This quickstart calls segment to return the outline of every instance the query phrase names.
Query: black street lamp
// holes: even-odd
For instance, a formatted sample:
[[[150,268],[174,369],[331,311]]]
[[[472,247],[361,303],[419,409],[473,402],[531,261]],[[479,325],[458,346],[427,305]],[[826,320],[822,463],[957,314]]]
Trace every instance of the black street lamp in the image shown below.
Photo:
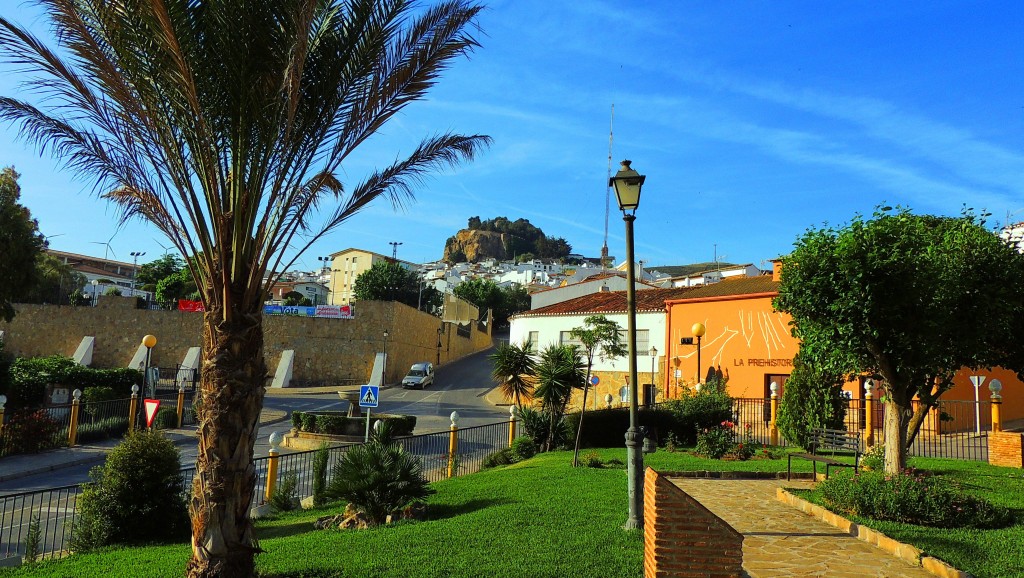
[[[702,373],[701,362],[701,342],[702,338],[706,333],[706,328],[702,323],[698,322],[693,324],[692,328],[691,328],[693,335],[697,337],[697,385],[701,384],[701,377]]]
[[[627,332],[630,396],[629,427],[625,435],[627,451],[629,514],[624,529],[638,529],[643,527],[643,454],[641,450],[643,434],[638,427],[638,412],[636,330],[635,271],[633,240],[633,225],[645,176],[641,175],[631,168],[629,160],[623,160],[619,171],[610,180],[609,185],[614,187],[626,229],[627,295]]]

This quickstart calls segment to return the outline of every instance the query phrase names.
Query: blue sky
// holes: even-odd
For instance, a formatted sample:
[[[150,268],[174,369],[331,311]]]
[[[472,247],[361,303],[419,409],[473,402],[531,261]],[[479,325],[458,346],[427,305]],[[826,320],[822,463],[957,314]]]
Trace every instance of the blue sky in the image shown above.
[[[795,239],[808,227],[843,223],[856,213],[870,213],[877,204],[904,204],[918,212],[956,215],[964,205],[992,212],[992,223],[1024,219],[1024,11],[1015,2],[642,2],[495,0],[480,18],[482,48],[447,72],[427,100],[411,105],[343,168],[342,179],[349,183],[413,148],[421,137],[445,130],[491,135],[495,144],[475,162],[430,179],[407,208],[397,212],[382,199],[305,253],[298,267],[316,268],[316,257],[353,246],[390,254],[389,241],[400,241],[399,258],[419,262],[441,258],[444,241],[472,216],[526,218],[550,235],[565,237],[578,253],[598,255],[604,238],[610,108],[615,103],[613,172],[624,157],[647,178],[636,220],[636,257],[654,265],[710,261],[715,250],[728,261],[756,264],[789,252]],[[103,256],[107,239],[118,259],[130,260],[129,251],[147,251],[143,262],[160,255],[169,244],[153,227],[137,221],[118,229],[117,211],[96,198],[89,184],[40,157],[4,126],[0,131],[0,164],[13,164],[22,175],[22,197],[55,249]],[[611,254],[624,256],[623,224],[613,198],[608,237]],[[43,30],[36,7],[4,7],[4,15]],[[15,94],[16,77],[0,77],[0,94]]]

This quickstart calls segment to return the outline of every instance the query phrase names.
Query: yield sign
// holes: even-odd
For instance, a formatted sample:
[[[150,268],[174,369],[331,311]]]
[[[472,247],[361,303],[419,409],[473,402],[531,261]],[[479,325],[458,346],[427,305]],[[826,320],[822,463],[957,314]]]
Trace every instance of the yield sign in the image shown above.
[[[361,386],[359,402],[360,406],[365,407],[377,407],[379,399],[379,386],[368,385]]]
[[[151,429],[153,421],[161,403],[160,400],[154,399],[144,399],[144,405],[146,417],[146,427]]]
[[[969,378],[975,388],[979,388],[984,382],[986,378],[985,376],[977,375],[971,375]]]

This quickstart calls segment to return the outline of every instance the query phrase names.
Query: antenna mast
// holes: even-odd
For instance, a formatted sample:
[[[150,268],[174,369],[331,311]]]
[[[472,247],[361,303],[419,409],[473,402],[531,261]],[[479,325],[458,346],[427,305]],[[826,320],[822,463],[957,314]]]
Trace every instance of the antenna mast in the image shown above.
[[[609,224],[610,202],[611,187],[610,183],[611,179],[612,161],[613,129],[614,119],[614,102],[611,106],[611,111],[609,133],[609,145],[606,187],[606,210],[604,228],[604,241],[601,253],[601,264],[603,270],[609,266],[608,260],[609,258],[608,251],[608,232]]]

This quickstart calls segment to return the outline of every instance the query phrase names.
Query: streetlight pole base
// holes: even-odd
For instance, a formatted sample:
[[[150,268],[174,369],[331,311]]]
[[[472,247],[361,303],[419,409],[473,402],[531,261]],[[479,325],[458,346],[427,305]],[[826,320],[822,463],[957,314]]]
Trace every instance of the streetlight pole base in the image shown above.
[[[631,427],[626,431],[627,465],[629,508],[629,515],[623,528],[627,530],[643,529],[643,499],[642,482],[644,466],[642,448],[643,435],[636,427]]]

